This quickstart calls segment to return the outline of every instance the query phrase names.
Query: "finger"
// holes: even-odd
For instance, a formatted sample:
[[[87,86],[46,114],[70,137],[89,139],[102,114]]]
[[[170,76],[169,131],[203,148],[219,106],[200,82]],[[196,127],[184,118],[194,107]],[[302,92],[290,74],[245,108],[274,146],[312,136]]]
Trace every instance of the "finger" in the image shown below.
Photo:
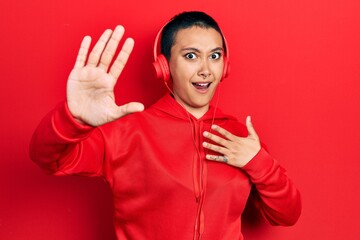
[[[106,47],[102,54],[99,65],[100,68],[107,72],[109,66],[114,57],[115,53],[120,41],[123,36],[125,30],[123,26],[120,25],[116,27],[110,39],[106,45]]]
[[[246,124],[249,135],[250,136],[257,138],[258,138],[258,136],[254,128],[252,123],[251,118],[250,116],[247,116],[246,120]]]
[[[92,50],[89,56],[88,65],[91,66],[97,66],[103,51],[112,33],[112,30],[108,29],[104,31],[104,32],[99,39]]]
[[[211,128],[222,135],[223,136],[227,139],[233,141],[234,141],[236,136],[235,136],[228,131],[223,128],[219,127],[221,126],[216,125],[212,125]]]
[[[118,78],[122,71],[133,49],[134,45],[134,40],[131,38],[127,38],[121,50],[113,64],[110,70],[110,74],[116,79]]]
[[[131,102],[124,105],[118,107],[118,118],[119,118],[126,115],[137,112],[140,112],[144,110],[144,105],[138,102]]]
[[[229,151],[226,148],[216,145],[206,142],[202,142],[204,143],[202,144],[204,148],[208,149],[221,154],[223,155],[227,155],[225,154]]]
[[[225,156],[220,156],[207,154],[206,157],[206,159],[219,162],[228,163],[229,159]]]
[[[75,68],[80,68],[84,66],[86,61],[87,56],[91,41],[91,37],[89,36],[85,36],[82,41],[80,47],[76,60],[74,67]]]
[[[228,141],[214,134],[212,134],[209,132],[205,131],[203,134],[203,136],[209,139],[222,146],[227,147],[228,145]]]

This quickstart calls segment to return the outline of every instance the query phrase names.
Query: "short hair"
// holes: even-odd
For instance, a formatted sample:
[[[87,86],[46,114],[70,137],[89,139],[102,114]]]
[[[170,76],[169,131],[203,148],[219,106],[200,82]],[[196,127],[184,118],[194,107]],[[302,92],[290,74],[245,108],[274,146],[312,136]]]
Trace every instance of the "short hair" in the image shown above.
[[[177,32],[180,30],[190,28],[194,26],[207,29],[212,28],[218,32],[221,36],[223,43],[224,50],[226,48],[223,35],[218,24],[212,17],[207,14],[203,12],[197,11],[191,11],[187,12],[183,12],[175,16],[163,27],[161,35],[161,53],[165,56],[168,61],[171,56],[171,49],[174,44]]]

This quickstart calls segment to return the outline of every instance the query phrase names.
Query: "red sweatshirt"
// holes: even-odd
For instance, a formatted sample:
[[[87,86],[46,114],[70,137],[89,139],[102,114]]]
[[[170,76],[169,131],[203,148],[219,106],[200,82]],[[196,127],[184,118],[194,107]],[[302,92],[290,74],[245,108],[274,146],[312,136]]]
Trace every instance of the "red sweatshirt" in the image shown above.
[[[96,128],[79,124],[73,119],[65,103],[60,104],[57,108],[44,118],[34,134],[30,146],[30,157],[40,166],[55,175],[69,175],[102,176],[112,188],[115,213],[114,223],[118,239],[155,240],[173,239],[180,240],[200,239],[205,240],[226,240],[243,239],[241,232],[241,216],[253,184],[259,195],[259,205],[265,217],[274,225],[293,225],[300,215],[301,206],[299,193],[287,176],[283,168],[263,149],[246,165],[240,169],[222,163],[205,160],[206,150],[201,146],[204,139],[202,134],[205,130],[209,131],[212,122],[239,136],[246,137],[248,133],[245,126],[232,117],[224,114],[218,109],[214,111],[212,106],[202,118],[197,119],[187,113],[168,93],[151,107],[142,112],[129,115],[118,120]]]

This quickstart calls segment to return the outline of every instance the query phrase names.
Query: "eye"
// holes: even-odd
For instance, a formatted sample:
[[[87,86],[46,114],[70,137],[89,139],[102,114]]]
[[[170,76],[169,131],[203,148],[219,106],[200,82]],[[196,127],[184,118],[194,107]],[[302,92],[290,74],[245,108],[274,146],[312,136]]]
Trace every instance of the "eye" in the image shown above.
[[[189,53],[185,54],[185,58],[190,59],[192,60],[197,58],[196,54],[191,52],[192,53]]]
[[[210,59],[215,60],[220,58],[222,54],[219,52],[215,52],[211,54]]]

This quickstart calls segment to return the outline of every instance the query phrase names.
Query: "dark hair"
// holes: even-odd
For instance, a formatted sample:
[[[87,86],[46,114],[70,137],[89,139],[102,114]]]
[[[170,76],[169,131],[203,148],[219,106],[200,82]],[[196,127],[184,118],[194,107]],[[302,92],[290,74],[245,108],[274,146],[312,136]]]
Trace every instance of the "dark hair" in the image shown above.
[[[215,20],[210,16],[203,12],[195,11],[188,12],[183,12],[173,17],[163,28],[161,35],[161,53],[165,56],[168,61],[171,55],[171,49],[174,43],[176,35],[179,30],[190,28],[194,26],[207,29],[212,28],[218,32],[221,36],[223,40],[223,46],[225,50],[224,39],[220,28]]]

